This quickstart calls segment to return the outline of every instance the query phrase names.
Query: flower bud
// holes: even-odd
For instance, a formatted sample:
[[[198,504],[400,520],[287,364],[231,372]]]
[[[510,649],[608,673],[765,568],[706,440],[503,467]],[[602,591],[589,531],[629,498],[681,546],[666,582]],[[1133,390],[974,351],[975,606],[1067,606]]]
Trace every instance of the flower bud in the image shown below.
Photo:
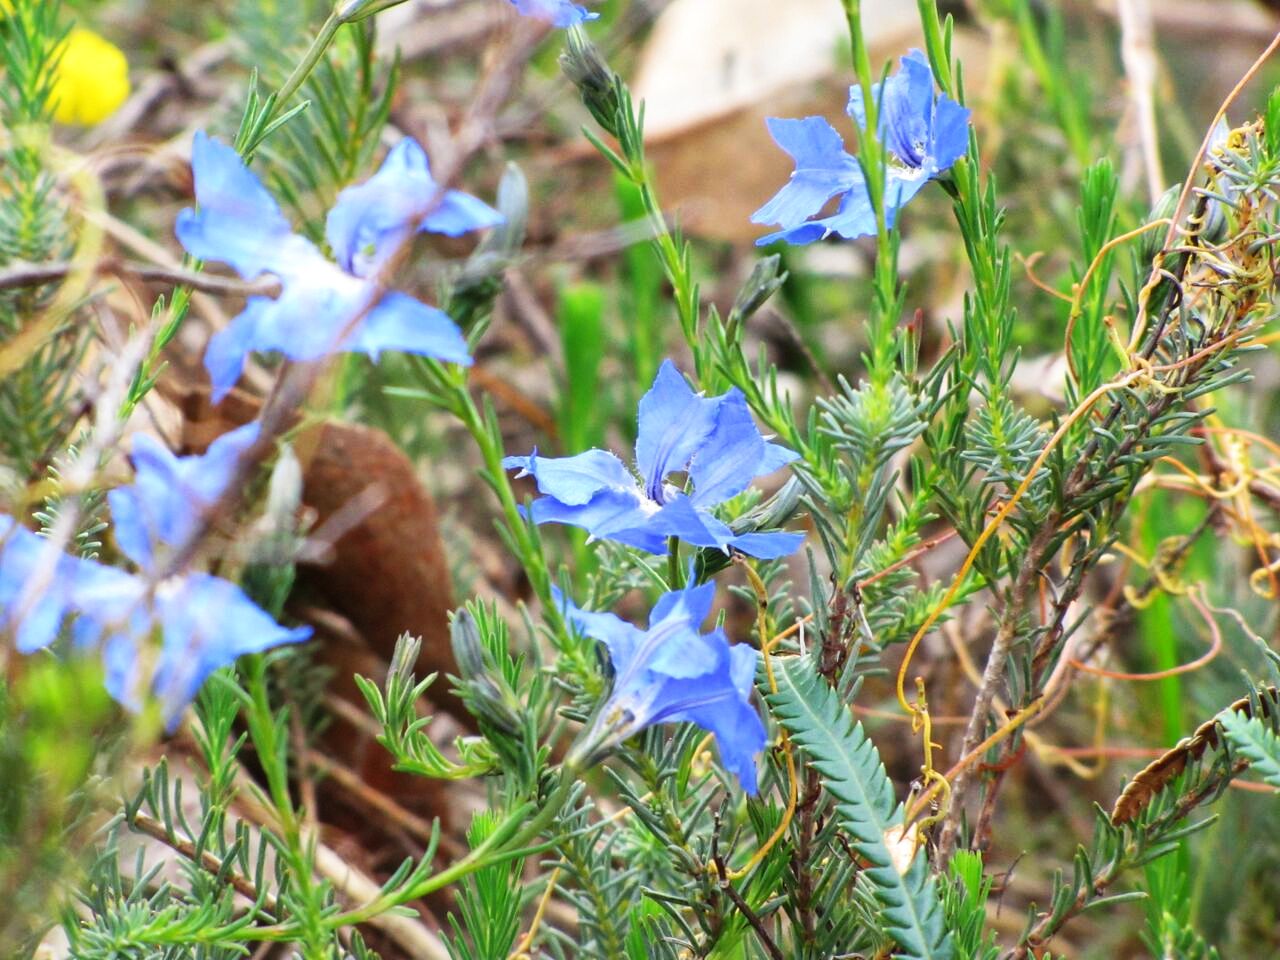
[[[340,23],[346,23],[357,22],[382,11],[405,2],[405,0],[338,0],[334,9],[334,15]]]
[[[781,257],[775,254],[757,260],[749,277],[739,292],[729,316],[729,324],[738,324],[753,315],[785,282],[787,274],[781,267]]]
[[[619,94],[620,80],[603,59],[596,48],[581,31],[575,29],[568,32],[565,52],[561,55],[560,64],[565,75],[578,89],[584,104],[601,127],[615,138],[619,136],[618,119],[621,100]]]
[[[473,616],[464,607],[455,614],[451,627],[451,642],[460,673],[459,693],[476,718],[508,736],[517,736],[521,729],[520,704],[502,677],[496,676],[486,652],[479,628]]]
[[[1140,264],[1143,270],[1148,268],[1156,254],[1160,250],[1167,232],[1166,227],[1153,227],[1141,236],[1138,251]],[[1153,206],[1146,221],[1150,223],[1158,219],[1172,217],[1182,188],[1180,183],[1168,189]]]

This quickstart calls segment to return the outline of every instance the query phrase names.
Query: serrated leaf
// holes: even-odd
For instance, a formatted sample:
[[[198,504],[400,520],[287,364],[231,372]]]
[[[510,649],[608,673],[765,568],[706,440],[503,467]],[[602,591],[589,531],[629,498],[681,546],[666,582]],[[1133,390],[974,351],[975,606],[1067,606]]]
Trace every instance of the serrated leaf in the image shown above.
[[[821,777],[834,802],[840,824],[853,838],[857,853],[871,864],[864,871],[884,912],[887,933],[901,948],[895,956],[926,960],[950,960],[955,955],[952,940],[946,929],[938,891],[922,850],[917,850],[903,874],[898,871],[885,837],[902,833],[904,817],[877,750],[835,692],[819,675],[805,656],[776,662],[777,692],[767,698],[774,715]]]

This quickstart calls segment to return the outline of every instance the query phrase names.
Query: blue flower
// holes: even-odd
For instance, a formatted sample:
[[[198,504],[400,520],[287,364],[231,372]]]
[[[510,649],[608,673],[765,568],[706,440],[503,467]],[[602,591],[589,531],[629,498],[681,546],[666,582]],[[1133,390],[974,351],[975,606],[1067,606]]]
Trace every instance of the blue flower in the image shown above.
[[[799,245],[822,239],[833,233],[848,239],[876,233],[877,225],[863,172],[857,160],[845,151],[842,137],[822,116],[799,119],[767,119],[773,140],[795,160],[795,169],[788,183],[750,218],[757,224],[777,224],[781,229],[756,241],[760,245],[780,240]],[[925,55],[914,49],[901,59],[899,72],[871,88],[878,107],[877,135],[888,154],[884,202],[887,225],[892,226],[899,210],[931,179],[950,168],[967,151],[967,128],[970,111],[943,94],[935,94],[933,76]],[[846,112],[864,130],[866,119],[861,86],[852,86]],[[825,217],[818,217],[827,202],[839,196],[837,211]]]
[[[48,646],[57,636],[59,630],[73,608],[72,593],[86,563],[52,549],[50,542],[16,523],[11,517],[0,515],[0,629],[13,636],[17,650],[26,653]]]
[[[651,611],[648,629],[643,630],[611,614],[584,612],[556,593],[556,600],[563,603],[567,617],[583,635],[602,642],[608,650],[614,673],[612,692],[599,713],[596,732],[604,741],[587,738],[597,751],[623,741],[651,725],[670,722],[692,722],[715,736],[723,765],[736,776],[747,794],[757,793],[756,758],[766,746],[766,728],[750,701],[758,658],[757,651],[746,645],[731,645],[721,628],[701,635],[698,628],[709,617],[714,597],[714,583],[663,594]]]
[[[80,616],[73,628],[78,646],[101,644],[107,690],[118,702],[132,710],[140,709],[145,691],[158,702],[168,730],[175,729],[183,712],[210,674],[235,662],[239,656],[309,639],[311,627],[284,628],[254,603],[235,583],[203,573],[180,574],[153,585],[144,578],[98,564],[77,583],[74,600]],[[158,653],[151,653],[153,634],[161,637]]]
[[[567,458],[542,458],[537,455],[505,457],[503,466],[534,477],[542,496],[529,509],[535,523],[558,522],[585,528],[593,538],[611,539],[656,554],[666,554],[668,537],[676,537],[695,546],[737,550],[763,559],[792,554],[802,543],[803,535],[778,532],[736,534],[709,509],[743,492],[754,478],[773,472],[796,458],[796,454],[761,437],[741,392],[735,388],[715,398],[696,395],[669,359],[661,365],[650,391],[640,400],[636,459],[639,481],[622,461],[607,451],[594,449]],[[685,472],[693,488],[690,494],[667,482],[669,475]]]
[[[176,457],[161,441],[142,433],[135,437],[132,457],[135,473],[134,484],[117,488],[108,493],[117,544],[125,555],[144,570],[151,571],[155,565],[154,547],[182,547],[200,528],[203,514],[212,509],[233,477],[239,459],[259,438],[258,422],[252,422],[216,438],[203,456]]]
[[[431,176],[426,156],[416,142],[406,138],[389,153],[381,169],[367,183],[343,191],[327,218],[326,238],[339,262],[332,263],[307,239],[295,233],[277,204],[232,148],[198,131],[193,146],[192,162],[198,210],[183,210],[176,221],[176,236],[192,256],[229,264],[247,281],[269,272],[282,282],[280,297],[250,296],[242,313],[211,338],[204,358],[217,403],[238,379],[248,352],[277,351],[297,361],[315,360],[337,350],[365,353],[376,358],[383,349],[399,350],[463,364],[471,363],[464,337],[446,313],[399,292],[388,292],[357,321],[371,291],[366,281],[414,228],[453,235],[498,224],[502,216],[477,199],[456,191],[442,192]]]
[[[118,545],[145,572],[140,575],[52,551],[49,543],[0,515],[0,623],[15,636],[18,649],[27,653],[51,644],[68,618],[74,616],[73,636],[78,647],[101,646],[107,691],[126,707],[137,710],[147,690],[159,703],[169,730],[175,728],[183,711],[212,672],[235,661],[241,655],[308,639],[310,627],[282,628],[234,583],[202,573],[186,573],[155,580],[158,548],[181,545],[199,529],[200,513],[213,507],[232,479],[237,456],[257,440],[257,425],[249,425],[218,439],[204,456],[177,458],[153,440],[138,436],[134,449],[135,482],[109,493]],[[159,650],[150,654],[154,634],[161,636]]]
[[[582,22],[598,18],[599,13],[590,13],[583,7],[568,0],[510,0],[521,15],[534,17],[545,21],[556,27],[566,28]]]

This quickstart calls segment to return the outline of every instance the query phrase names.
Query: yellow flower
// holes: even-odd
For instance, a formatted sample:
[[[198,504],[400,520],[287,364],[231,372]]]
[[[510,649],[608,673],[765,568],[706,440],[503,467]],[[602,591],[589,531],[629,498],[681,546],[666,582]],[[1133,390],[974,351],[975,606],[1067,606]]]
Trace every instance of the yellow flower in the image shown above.
[[[100,123],[116,111],[129,95],[128,62],[120,49],[91,30],[76,27],[69,32],[60,52],[61,56],[52,87],[51,100],[54,105],[54,119],[60,123],[90,125]]]

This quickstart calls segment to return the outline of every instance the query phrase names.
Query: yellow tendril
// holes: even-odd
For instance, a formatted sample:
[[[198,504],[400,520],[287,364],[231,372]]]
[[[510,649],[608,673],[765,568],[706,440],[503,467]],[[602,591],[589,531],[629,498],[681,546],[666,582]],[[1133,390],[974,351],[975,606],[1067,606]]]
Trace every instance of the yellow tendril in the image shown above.
[[[730,870],[726,880],[737,880],[745,876],[760,863],[786,832],[793,818],[798,801],[798,781],[792,747],[785,729],[781,737],[789,783],[788,803],[781,821],[771,836],[748,860],[739,870]],[[744,561],[740,563],[757,598],[758,622],[758,632],[767,680],[771,693],[777,693],[778,688],[770,654],[773,642],[768,641],[769,629],[767,605],[768,595],[765,584],[753,567]],[[709,870],[717,871],[715,863],[707,865]]]

